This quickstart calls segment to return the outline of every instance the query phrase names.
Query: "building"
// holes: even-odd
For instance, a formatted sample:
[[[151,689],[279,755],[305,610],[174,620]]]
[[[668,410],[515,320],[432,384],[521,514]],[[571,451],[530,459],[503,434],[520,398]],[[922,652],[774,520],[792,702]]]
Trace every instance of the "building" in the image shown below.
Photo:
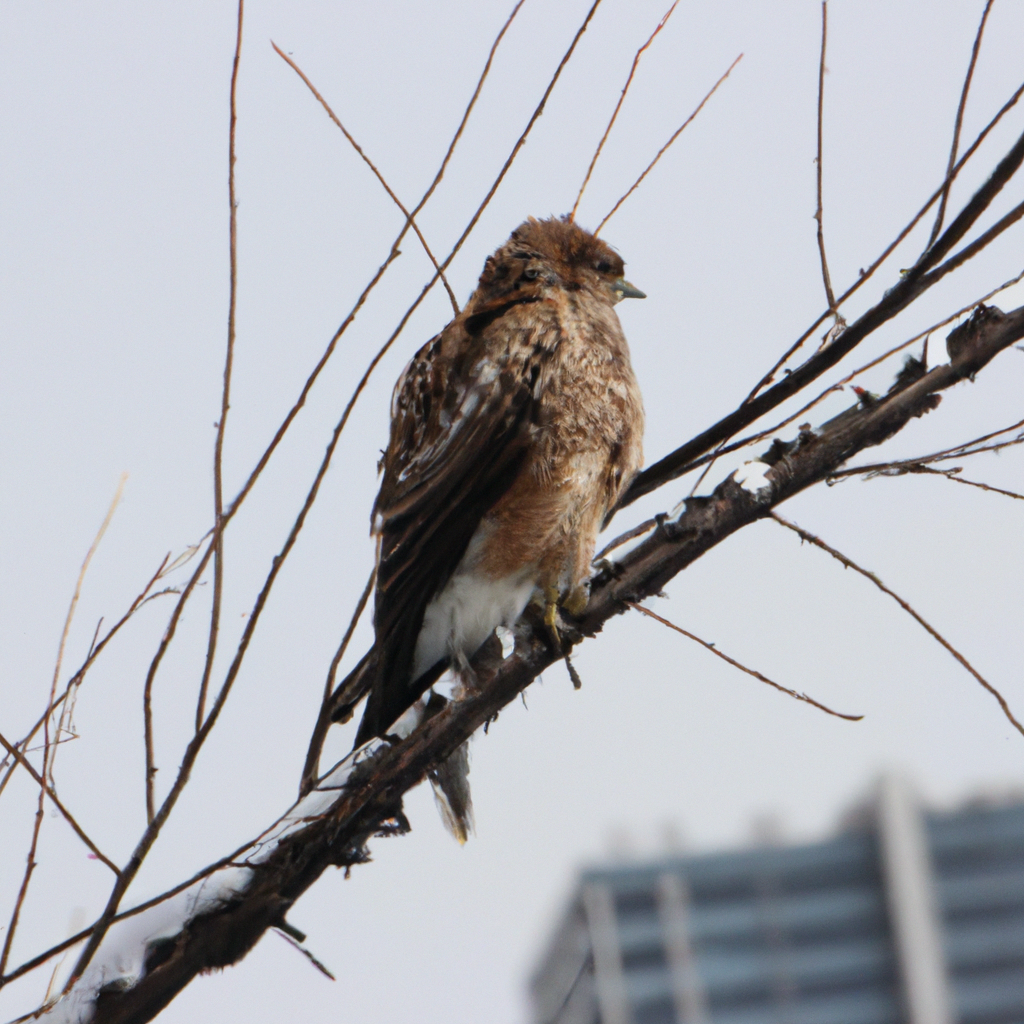
[[[833,839],[811,845],[765,847],[714,855],[688,856],[584,871],[530,984],[535,1024],[1024,1024],[1024,804],[975,805],[944,814],[922,810],[904,783],[890,777],[881,783],[875,800]]]

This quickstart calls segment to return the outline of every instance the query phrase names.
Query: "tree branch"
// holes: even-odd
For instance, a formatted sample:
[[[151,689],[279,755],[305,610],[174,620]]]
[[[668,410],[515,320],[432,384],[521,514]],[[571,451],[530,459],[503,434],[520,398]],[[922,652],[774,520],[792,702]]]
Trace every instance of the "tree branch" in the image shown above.
[[[905,600],[888,587],[875,573],[865,569],[815,535],[780,516],[772,512],[771,517],[782,526],[798,534],[803,541],[818,547],[829,554],[847,568],[851,568],[872,582],[877,588],[890,597],[935,639],[942,646],[975,678],[977,682],[997,700],[1004,714],[1017,731],[1024,735],[1024,728],[1014,715],[1002,694],[980,674],[952,644],[932,626]]]
[[[565,650],[555,650],[535,608],[529,610],[517,632],[514,652],[494,669],[479,668],[480,691],[445,707],[400,744],[370,747],[326,811],[285,836],[254,869],[253,879],[245,891],[191,920],[177,936],[151,947],[144,976],[130,989],[108,987],[98,999],[93,1024],[140,1024],[153,1018],[197,973],[234,964],[246,954],[268,928],[277,927],[293,903],[332,865],[348,867],[366,860],[365,844],[373,835],[401,833],[406,827],[401,809],[403,795],[518,696],[544,669],[564,657]],[[768,515],[775,506],[830,475],[850,457],[893,436],[911,420],[939,406],[939,392],[979,372],[991,358],[1024,336],[1023,306],[1008,314],[985,307],[950,335],[951,361],[909,383],[902,379],[886,397],[862,401],[814,431],[804,431],[792,442],[777,441],[745,474],[733,473],[709,496],[690,499],[676,518],[659,517],[657,529],[616,563],[607,565],[594,581],[591,599],[582,616],[564,623],[560,631],[567,649],[601,631],[605,622],[660,590],[677,574],[732,533]]]
[[[689,470],[693,460],[727,439],[797,393],[836,364],[870,334],[910,305],[949,271],[980,251],[982,239],[986,245],[995,237],[997,227],[1003,231],[1024,212],[1018,207],[976,241],[941,266],[940,262],[964,236],[1019,168],[1024,158],[1024,134],[1015,144],[942,235],[877,303],[839,334],[832,343],[818,352],[769,389],[749,399],[724,418],[638,475],[619,506],[624,507]],[[824,319],[827,313],[820,317],[815,326]]]

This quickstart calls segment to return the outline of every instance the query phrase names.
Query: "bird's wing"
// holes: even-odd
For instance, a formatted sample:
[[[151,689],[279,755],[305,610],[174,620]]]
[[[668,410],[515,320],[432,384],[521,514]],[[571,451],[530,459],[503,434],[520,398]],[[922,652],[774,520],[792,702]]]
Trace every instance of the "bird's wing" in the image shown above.
[[[356,744],[383,733],[436,679],[446,667],[442,662],[416,680],[410,678],[416,642],[429,601],[449,580],[482,519],[511,485],[526,455],[535,409],[535,384],[558,333],[557,321],[545,302],[505,302],[458,319],[416,354],[395,389],[389,446],[383,460],[383,480],[373,513],[373,528],[380,540],[375,612],[377,670]]]

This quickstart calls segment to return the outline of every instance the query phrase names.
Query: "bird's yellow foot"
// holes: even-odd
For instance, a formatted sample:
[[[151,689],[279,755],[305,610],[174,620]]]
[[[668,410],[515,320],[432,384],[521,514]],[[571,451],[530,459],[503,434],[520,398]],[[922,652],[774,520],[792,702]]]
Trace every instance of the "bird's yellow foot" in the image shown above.
[[[557,585],[549,585],[544,590],[544,623],[556,649],[560,651],[563,648],[557,625],[559,591]]]
[[[572,590],[562,605],[572,616],[580,616],[586,608],[589,602],[589,587],[585,584],[581,584]]]

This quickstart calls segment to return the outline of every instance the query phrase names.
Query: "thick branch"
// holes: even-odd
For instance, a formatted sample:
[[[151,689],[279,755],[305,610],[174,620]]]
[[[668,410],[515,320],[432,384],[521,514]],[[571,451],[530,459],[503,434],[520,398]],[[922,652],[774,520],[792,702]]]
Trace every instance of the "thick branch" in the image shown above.
[[[102,993],[92,1024],[139,1024],[152,1019],[196,974],[241,960],[269,927],[278,926],[293,903],[331,866],[349,866],[366,860],[364,845],[374,834],[403,831],[402,796],[510,702],[564,652],[553,650],[541,622],[528,619],[518,636],[514,653],[490,672],[480,665],[481,691],[443,709],[398,746],[384,746],[355,771],[329,811],[281,841],[265,861],[256,866],[254,880],[243,894],[216,910],[194,918],[176,938],[162,941],[150,950],[146,973],[133,988]],[[980,307],[973,317],[949,336],[952,361],[908,383],[904,376],[884,398],[867,398],[815,431],[803,431],[794,442],[775,442],[743,484],[733,473],[709,497],[691,498],[678,518],[661,518],[654,533],[596,579],[589,607],[579,619],[564,625],[561,638],[571,646],[600,631],[608,619],[627,610],[629,603],[657,593],[678,573],[735,531],[765,516],[771,508],[828,476],[862,449],[884,442],[915,418],[937,407],[941,391],[977,373],[996,354],[1024,336],[1024,307],[1005,315],[993,308]]]

